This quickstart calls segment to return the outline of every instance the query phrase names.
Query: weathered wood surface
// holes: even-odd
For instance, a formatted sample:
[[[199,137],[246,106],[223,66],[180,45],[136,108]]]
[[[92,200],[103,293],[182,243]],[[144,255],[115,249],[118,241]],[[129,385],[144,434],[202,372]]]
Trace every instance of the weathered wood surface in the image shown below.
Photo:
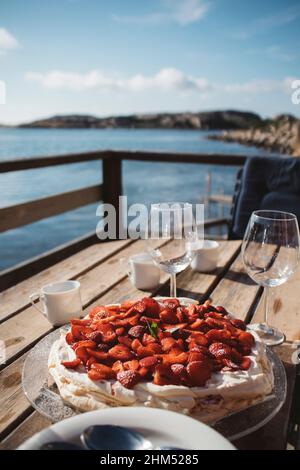
[[[146,293],[138,290],[130,283],[120,263],[120,257],[127,258],[131,255],[144,249],[143,241],[131,242],[127,240],[94,245],[45,271],[0,294],[1,308],[0,338],[6,342],[8,362],[0,373],[0,437],[2,441],[0,448],[15,448],[28,437],[47,426],[49,422],[32,409],[23,393],[21,383],[21,372],[27,353],[38,340],[53,329],[45,318],[31,306],[28,306],[28,294],[42,285],[60,279],[77,279],[81,282],[84,307],[88,311],[93,305],[120,301],[130,298],[140,298],[146,295],[168,295],[169,289],[167,274],[161,277],[161,286],[157,292]],[[239,255],[240,241],[221,242],[219,265],[215,272],[205,274],[193,272],[189,269],[179,275],[177,281],[178,295],[191,297],[199,300],[209,298],[215,303],[222,304],[240,318],[249,320],[259,302],[261,291],[244,273]],[[294,384],[294,368],[290,365],[289,376],[289,396],[285,407],[271,426],[265,428],[237,443],[239,448],[282,448],[286,442],[286,433],[287,421]],[[282,432],[272,439],[275,424]],[[284,358],[289,357],[289,352],[285,352]],[[284,350],[279,347],[279,352]]]
[[[95,244],[85,249],[47,269],[0,293],[0,322],[30,305],[29,296],[32,292],[38,291],[43,285],[60,280],[76,279],[80,275],[103,262],[107,258],[115,254],[123,248],[132,243],[132,240],[128,240],[114,241],[110,243]],[[16,289],[18,293],[16,296]]]
[[[0,162],[0,173],[7,172],[40,168],[51,166],[61,165],[108,159],[131,160],[166,162],[187,163],[201,163],[223,165],[228,166],[243,165],[249,156],[245,155],[208,154],[184,153],[173,153],[153,151],[137,151],[104,150],[93,152],[85,152],[73,154],[66,154],[51,156],[25,158],[8,160]]]
[[[300,273],[300,265],[296,272],[287,283],[281,285],[281,286],[270,288],[270,295],[268,319],[269,324],[284,332],[286,336],[286,340],[292,342],[300,339],[300,303],[299,299]],[[264,317],[264,299],[262,298],[252,321],[257,322],[262,321]]]

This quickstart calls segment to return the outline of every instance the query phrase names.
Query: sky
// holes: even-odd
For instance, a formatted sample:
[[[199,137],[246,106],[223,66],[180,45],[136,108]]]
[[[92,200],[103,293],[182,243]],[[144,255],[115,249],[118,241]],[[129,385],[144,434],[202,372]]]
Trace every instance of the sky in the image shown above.
[[[5,84],[6,94],[5,104],[0,104],[0,123],[14,124],[59,114],[87,114],[102,116],[142,113],[233,109],[254,111],[265,117],[283,113],[291,113],[300,117],[300,105],[293,104],[291,83],[300,77],[300,0],[294,0],[126,0],[0,0],[0,85]]]

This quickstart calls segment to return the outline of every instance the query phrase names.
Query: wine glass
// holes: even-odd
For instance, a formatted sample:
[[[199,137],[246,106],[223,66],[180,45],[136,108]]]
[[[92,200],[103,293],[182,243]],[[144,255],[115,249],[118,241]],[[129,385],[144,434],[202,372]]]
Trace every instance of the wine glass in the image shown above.
[[[170,294],[172,298],[176,297],[176,274],[186,269],[192,261],[194,255],[193,244],[197,238],[197,233],[193,216],[192,205],[188,203],[174,202],[168,203],[151,204],[146,237],[147,249],[155,264],[162,270],[171,275]]]
[[[286,282],[295,271],[299,260],[299,229],[297,219],[295,215],[290,213],[278,211],[264,210],[259,210],[252,213],[244,237],[242,247],[242,254],[243,260],[247,273],[255,282],[264,287],[264,321],[258,324],[250,325],[250,329],[252,329],[258,333],[264,343],[271,346],[281,344],[285,339],[284,333],[272,327],[268,323],[268,307],[269,289],[273,287],[278,286]]]

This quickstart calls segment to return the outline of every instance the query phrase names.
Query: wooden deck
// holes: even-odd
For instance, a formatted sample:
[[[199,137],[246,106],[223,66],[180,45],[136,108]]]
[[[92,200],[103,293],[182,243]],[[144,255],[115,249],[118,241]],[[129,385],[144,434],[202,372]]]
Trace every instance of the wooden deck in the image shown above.
[[[81,284],[83,305],[87,312],[92,305],[115,302],[130,298],[140,298],[148,294],[135,289],[128,280],[119,262],[121,257],[127,257],[144,249],[142,241],[123,240],[112,242],[94,244],[35,275],[0,293],[0,338],[6,344],[7,361],[2,367],[0,374],[0,449],[13,449],[26,439],[51,423],[32,409],[23,393],[21,382],[22,368],[28,352],[39,340],[53,330],[47,320],[30,305],[28,295],[46,283],[58,280],[77,279]],[[210,298],[215,303],[223,305],[238,317],[249,322],[261,317],[261,288],[254,284],[244,272],[239,252],[241,241],[223,241],[221,245],[220,264],[214,273],[206,274],[194,273],[189,269],[178,276],[178,296],[186,296],[200,300]],[[297,288],[300,278],[300,269],[290,282],[276,290],[274,298],[274,310],[269,317],[275,325],[283,329],[287,337],[287,342],[276,350],[284,360],[288,378],[288,395],[285,405],[275,418],[260,430],[234,443],[239,449],[285,449],[287,444],[287,430],[295,381],[296,367],[291,361],[293,340],[300,339],[300,306],[297,302]],[[169,289],[166,276],[162,276],[162,284],[158,294],[168,295]]]

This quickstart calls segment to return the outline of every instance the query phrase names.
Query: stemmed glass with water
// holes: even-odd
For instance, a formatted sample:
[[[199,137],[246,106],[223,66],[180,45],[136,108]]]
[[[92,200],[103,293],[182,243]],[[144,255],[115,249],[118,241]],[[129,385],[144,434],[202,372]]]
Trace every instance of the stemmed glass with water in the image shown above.
[[[147,249],[156,265],[171,276],[170,293],[170,297],[176,297],[176,274],[181,272],[187,268],[193,259],[194,253],[192,248],[193,244],[197,239],[197,235],[193,216],[192,205],[188,203],[174,202],[169,203],[160,203],[151,205],[146,236]]]
[[[286,282],[295,271],[299,260],[299,231],[297,219],[294,214],[278,211],[260,210],[254,212],[251,216],[244,237],[242,248],[242,254],[243,260],[246,270],[249,275],[255,282],[264,287],[265,292],[264,311],[264,320],[262,323],[251,325],[250,328],[257,332],[263,341],[268,345],[277,345],[282,343],[286,339],[283,333],[269,325],[268,320],[269,302],[269,292],[270,288],[281,285]]]

